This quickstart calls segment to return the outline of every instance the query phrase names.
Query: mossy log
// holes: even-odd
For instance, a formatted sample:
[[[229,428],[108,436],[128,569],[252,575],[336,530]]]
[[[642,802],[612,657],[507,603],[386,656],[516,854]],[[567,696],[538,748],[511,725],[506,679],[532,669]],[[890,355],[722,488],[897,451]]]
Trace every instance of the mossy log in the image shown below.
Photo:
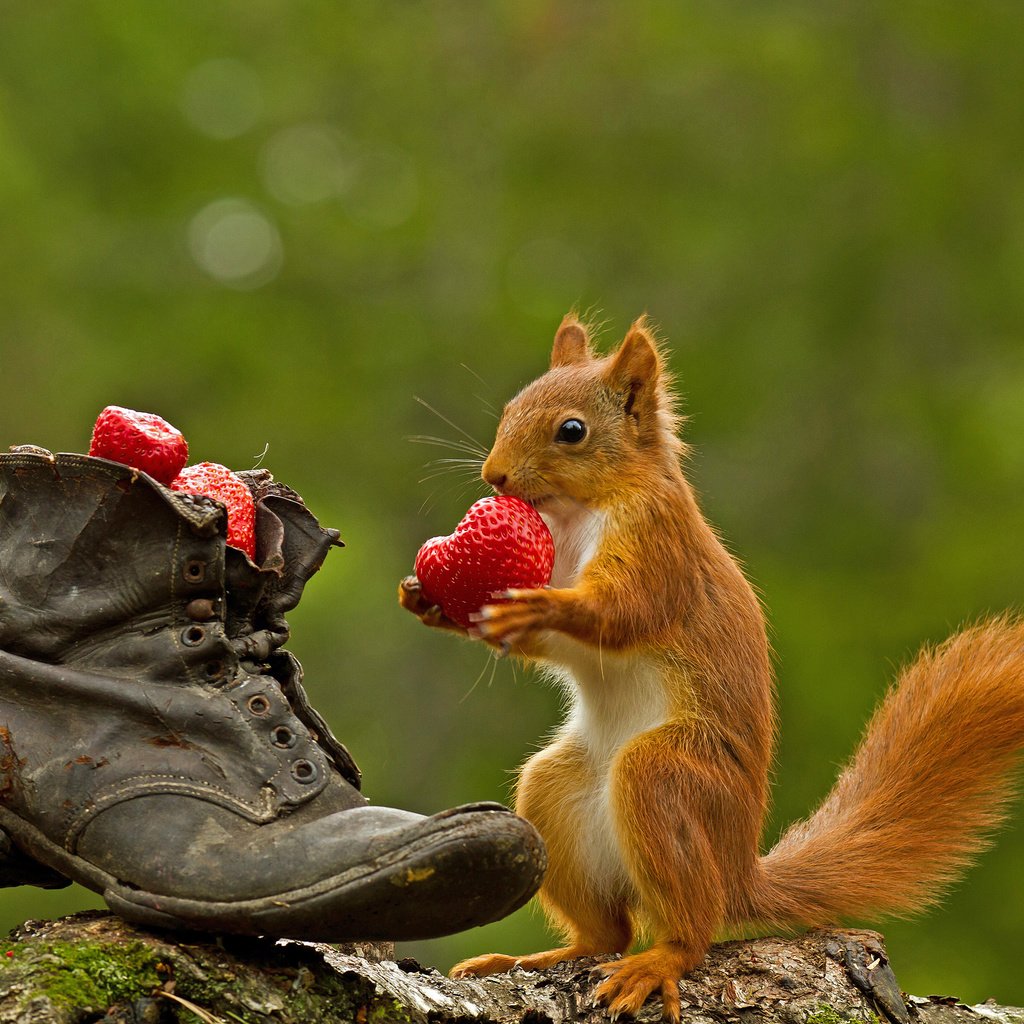
[[[485,979],[453,981],[410,960],[393,962],[390,947],[327,945],[148,932],[131,926],[108,914],[89,912],[54,921],[27,922],[0,945],[0,1024],[171,1024],[200,1021],[210,1024],[368,1024],[375,1022],[537,1024],[608,1021],[607,1012],[594,1005],[594,961],[577,961],[538,973],[517,972]],[[770,938],[716,945],[704,964],[682,983],[683,1015],[691,1024],[841,1024],[844,1020],[876,1024],[959,1024],[983,1016],[1007,1024],[1024,1024],[1022,1011],[991,1006],[970,1009],[952,1000],[904,999],[889,964],[879,935],[868,932],[815,931],[793,939]],[[659,1021],[660,1005],[651,1001],[637,1020]]]

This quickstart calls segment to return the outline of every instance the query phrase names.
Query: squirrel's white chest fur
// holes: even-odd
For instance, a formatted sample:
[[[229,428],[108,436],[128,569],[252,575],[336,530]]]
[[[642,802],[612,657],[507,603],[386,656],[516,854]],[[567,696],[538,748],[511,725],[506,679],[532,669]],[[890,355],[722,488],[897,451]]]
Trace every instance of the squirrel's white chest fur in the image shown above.
[[[543,663],[546,672],[567,689],[570,710],[562,731],[570,731],[582,738],[596,763],[607,764],[630,738],[665,722],[667,711],[662,669],[657,659],[642,653],[604,650],[576,640],[562,633],[551,631],[545,637]],[[553,535],[556,554],[552,582],[553,587],[571,588],[598,550],[606,521],[604,515],[580,508],[563,509],[543,515]]]
[[[554,544],[555,558],[550,586],[557,588],[566,588],[574,585],[583,569],[591,560],[597,552],[606,524],[606,514],[592,511],[578,505],[560,502],[545,507],[541,514],[551,533]]]
[[[638,653],[601,650],[554,631],[545,638],[544,671],[565,689],[569,713],[557,734],[585,750],[590,767],[576,792],[567,795],[565,812],[576,819],[580,860],[585,864],[592,882],[609,892],[629,891],[629,880],[618,844],[610,792],[610,770],[617,753],[635,736],[662,725],[667,720],[668,710],[661,666],[653,658]],[[552,586],[571,587],[597,550],[605,523],[603,516],[584,510],[571,510],[564,514],[545,516],[554,538],[556,555]]]

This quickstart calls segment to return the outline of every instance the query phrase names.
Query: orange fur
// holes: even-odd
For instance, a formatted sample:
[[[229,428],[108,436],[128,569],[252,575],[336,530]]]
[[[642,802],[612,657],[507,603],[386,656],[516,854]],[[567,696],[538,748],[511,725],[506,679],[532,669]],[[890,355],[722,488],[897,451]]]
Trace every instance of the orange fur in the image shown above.
[[[537,663],[567,688],[571,711],[552,742],[523,765],[517,788],[517,811],[536,825],[548,846],[549,870],[539,896],[544,909],[569,940],[565,947],[528,957],[483,956],[456,966],[455,976],[545,966],[577,955],[626,953],[637,930],[654,939],[648,950],[602,966],[607,978],[597,991],[615,1013],[635,1012],[651,993],[661,996],[666,1017],[679,1020],[678,979],[699,963],[722,927],[757,922],[824,924],[843,916],[914,911],[930,903],[985,842],[1011,792],[1009,773],[1024,742],[1024,625],[1007,618],[964,632],[908,669],[874,717],[859,751],[817,813],[791,828],[769,854],[758,856],[775,730],[773,687],[763,615],[749,583],[703,518],[681,468],[684,451],[662,357],[644,320],[635,323],[615,353],[593,355],[586,327],[570,315],[556,334],[550,369],[507,405],[482,475],[495,489],[533,502],[551,526],[557,549],[552,588],[511,592],[512,601],[483,608],[475,632]],[[588,428],[578,444],[559,440],[559,426],[577,418]],[[432,625],[430,614],[406,593],[402,602]]]

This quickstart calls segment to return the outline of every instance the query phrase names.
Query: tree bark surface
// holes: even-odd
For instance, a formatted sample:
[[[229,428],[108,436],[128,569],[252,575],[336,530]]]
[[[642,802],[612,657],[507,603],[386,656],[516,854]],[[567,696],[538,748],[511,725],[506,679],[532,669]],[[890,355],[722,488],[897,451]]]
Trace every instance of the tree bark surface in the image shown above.
[[[514,972],[482,979],[453,981],[411,960],[393,961],[391,947],[371,944],[339,947],[308,943],[162,933],[138,929],[104,913],[90,912],[52,921],[27,922],[0,944],[0,1024],[170,1024],[201,1021],[211,1024],[366,1024],[409,1021],[418,1024],[564,1024],[608,1021],[608,1012],[594,1004],[594,960],[573,961],[543,972]],[[681,983],[683,1017],[690,1024],[840,1024],[844,1021],[887,1024],[1024,1024],[1024,1011],[991,1005],[969,1008],[953,999],[904,997],[889,964],[880,936],[873,932],[816,930],[794,938],[768,938],[715,945],[704,964]],[[637,1020],[660,1021],[660,1004],[651,1000]]]

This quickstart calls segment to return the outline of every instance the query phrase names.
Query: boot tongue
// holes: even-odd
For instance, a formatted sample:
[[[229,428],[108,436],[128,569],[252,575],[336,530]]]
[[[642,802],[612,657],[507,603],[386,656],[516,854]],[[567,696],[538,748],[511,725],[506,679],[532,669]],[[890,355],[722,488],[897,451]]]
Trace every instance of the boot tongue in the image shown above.
[[[275,572],[277,578],[270,580],[265,592],[265,604],[272,607],[273,614],[282,614],[294,608],[299,602],[305,584],[321,567],[330,548],[343,545],[336,530],[322,528],[317,520],[299,500],[269,493],[257,501],[257,536],[266,546],[258,550],[261,568]]]
[[[251,470],[236,474],[250,487],[256,503],[256,560],[255,565],[234,548],[226,548],[226,582],[231,595],[229,603],[229,632],[235,639],[260,630],[268,631],[274,639],[270,650],[287,642],[289,632],[283,615],[298,605],[306,582],[320,569],[330,547],[343,545],[336,530],[323,528],[295,490],[277,482],[267,470]]]
[[[250,487],[256,504],[256,563],[262,570],[274,572],[278,580],[267,585],[267,597],[282,614],[297,606],[306,581],[321,568],[330,546],[343,546],[337,530],[323,528],[296,491],[275,480],[268,470],[258,469],[236,474]]]

